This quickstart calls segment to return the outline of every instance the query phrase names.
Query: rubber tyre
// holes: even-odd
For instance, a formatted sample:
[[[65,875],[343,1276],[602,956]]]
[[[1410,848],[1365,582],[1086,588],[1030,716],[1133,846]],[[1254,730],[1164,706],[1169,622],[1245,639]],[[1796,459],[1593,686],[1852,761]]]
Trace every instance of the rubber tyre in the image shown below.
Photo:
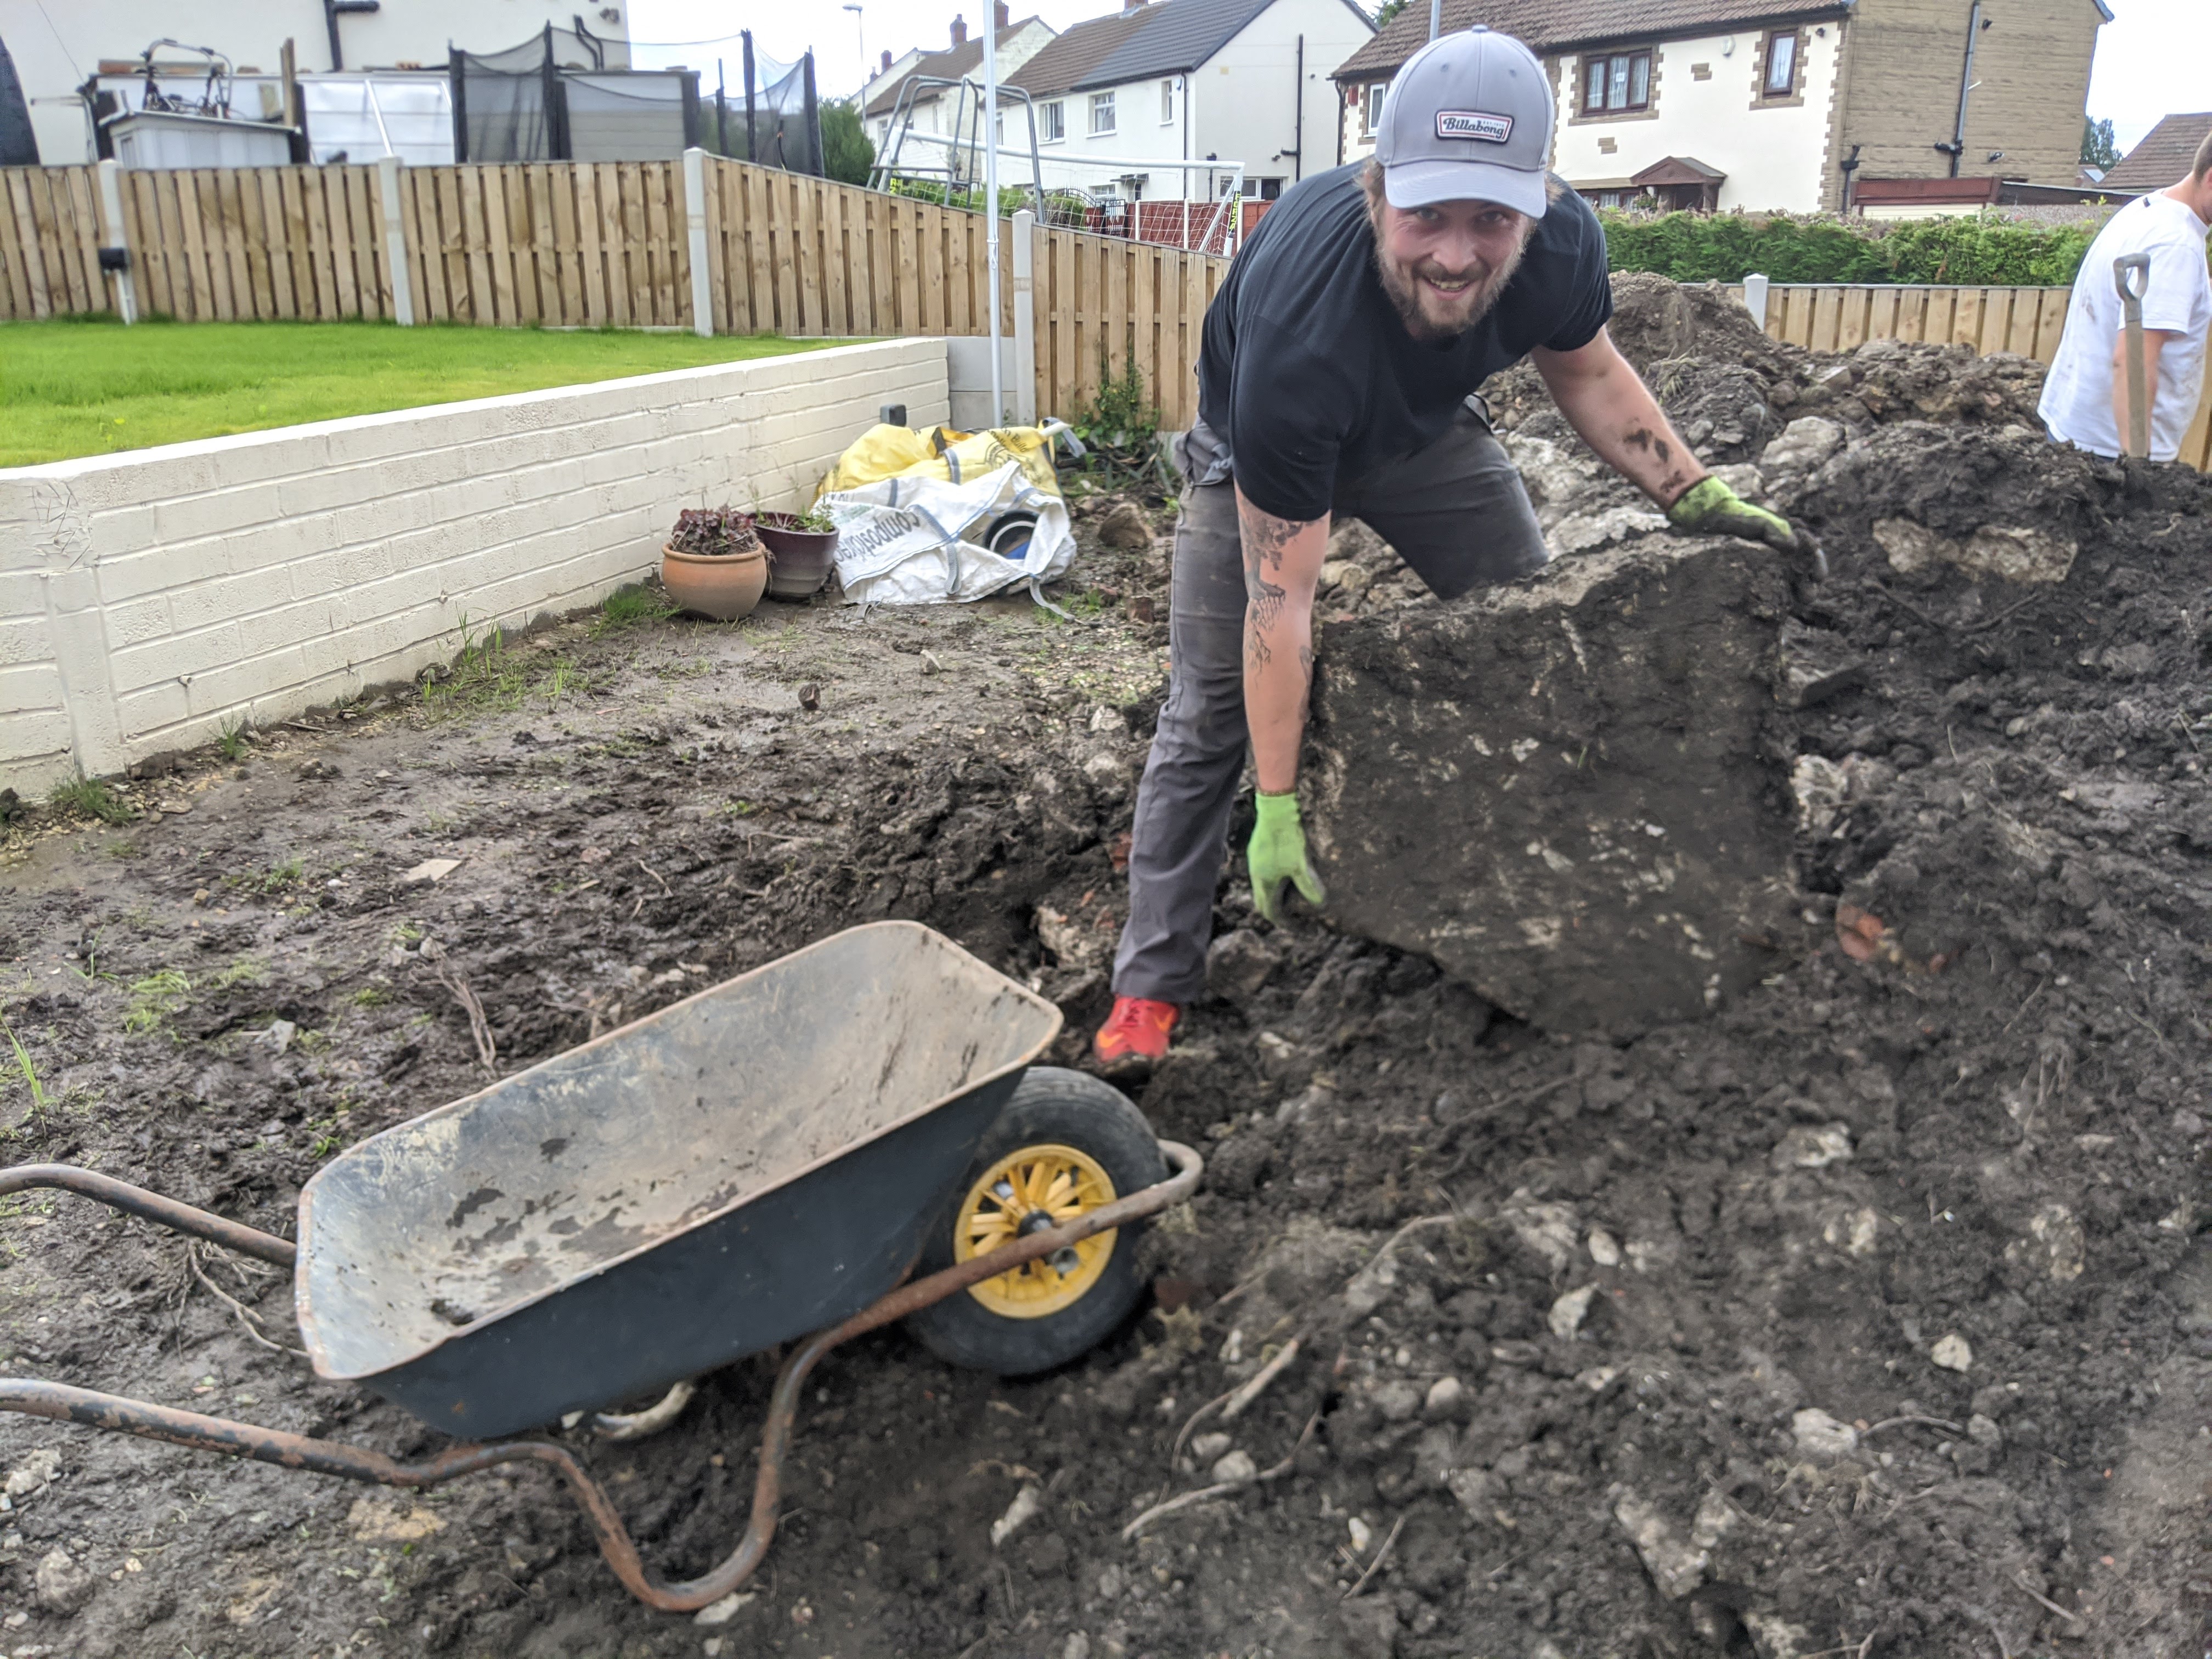
[[[918,1278],[952,1266],[961,1208],[971,1188],[1000,1160],[1029,1145],[1059,1143],[1084,1153],[1102,1166],[1121,1198],[1167,1179],[1167,1165],[1146,1119],[1117,1089],[1090,1075],[1064,1068],[1032,1066],[981,1140],[973,1162],[931,1220],[915,1273]],[[990,1310],[964,1289],[909,1316],[905,1323],[926,1348],[951,1364],[1006,1376],[1027,1376],[1055,1369],[1079,1358],[1120,1327],[1144,1295],[1137,1249],[1146,1224],[1139,1222],[1119,1228],[1111,1255],[1098,1279],[1077,1301],[1054,1313],[1031,1319],[1010,1318]]]

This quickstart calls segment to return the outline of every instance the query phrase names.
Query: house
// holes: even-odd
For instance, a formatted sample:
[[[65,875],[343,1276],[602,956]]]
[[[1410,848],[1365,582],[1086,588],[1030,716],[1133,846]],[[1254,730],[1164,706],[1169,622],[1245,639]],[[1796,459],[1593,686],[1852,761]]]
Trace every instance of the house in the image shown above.
[[[1010,76],[1009,85],[1027,93],[1036,112],[1038,147],[1045,186],[1127,200],[1210,200],[1235,188],[1234,164],[1242,164],[1247,198],[1271,199],[1304,173],[1333,166],[1337,98],[1328,78],[1334,67],[1368,42],[1374,32],[1366,15],[1348,0],[1137,0],[1124,10],[1073,25]],[[1010,110],[1006,125],[1009,149],[1026,149],[1020,116]],[[1027,179],[1024,164],[1001,161],[1001,179]]]
[[[1642,202],[1702,210],[1838,210],[1895,199],[1908,211],[1942,211],[1989,199],[1994,178],[2075,185],[2082,116],[2097,28],[2112,15],[2101,0],[1443,0],[1447,30],[1483,23],[1526,40],[1551,70],[1558,107],[1553,168],[1601,205]],[[1338,72],[1346,160],[1372,154],[1374,120],[1393,75],[1428,37],[1427,6],[1414,0]]]
[[[42,160],[48,165],[76,164],[94,159],[94,139],[78,88],[105,61],[134,59],[152,42],[167,38],[210,46],[226,56],[243,76],[276,73],[284,41],[292,40],[301,71],[440,69],[447,63],[449,45],[479,52],[498,52],[546,27],[570,30],[579,17],[606,49],[606,69],[627,68],[629,0],[446,0],[438,5],[334,0],[100,0],[95,4],[53,4],[27,9],[32,21],[8,28],[8,45],[21,79]],[[10,20],[25,15],[23,8],[0,8]],[[160,57],[189,60],[191,53],[165,52]]]
[[[2166,115],[2106,174],[2100,185],[2117,191],[2140,192],[2166,189],[2188,174],[2197,151],[2212,132],[2212,112]]]
[[[918,54],[904,70],[888,64],[872,82],[863,104],[863,118],[880,158],[890,149],[894,124],[908,81],[915,78],[957,82],[969,77],[982,83],[982,36],[969,36],[963,15],[956,15],[951,22],[947,50]],[[1054,39],[1055,32],[1036,16],[1010,23],[1006,0],[994,0],[997,33],[996,69],[1002,83]],[[952,137],[963,122],[961,99],[957,90],[917,86],[910,108],[910,131]],[[945,146],[922,144],[901,155],[902,165],[944,166]],[[980,106],[972,92],[965,103],[969,121]]]

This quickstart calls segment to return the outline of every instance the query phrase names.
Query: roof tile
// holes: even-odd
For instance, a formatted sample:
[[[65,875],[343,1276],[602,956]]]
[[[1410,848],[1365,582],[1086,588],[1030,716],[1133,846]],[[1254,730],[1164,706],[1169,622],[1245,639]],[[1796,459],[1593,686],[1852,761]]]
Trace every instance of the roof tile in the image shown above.
[[[2212,112],[2167,115],[2110,171],[2100,184],[2114,189],[2154,190],[2168,187],[2188,174],[2197,149],[2212,131]]]

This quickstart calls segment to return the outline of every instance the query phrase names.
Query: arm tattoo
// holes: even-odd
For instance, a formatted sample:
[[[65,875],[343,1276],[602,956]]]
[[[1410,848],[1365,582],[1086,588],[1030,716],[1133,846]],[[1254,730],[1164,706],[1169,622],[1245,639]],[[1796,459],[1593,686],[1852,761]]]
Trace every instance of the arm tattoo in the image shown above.
[[[1306,526],[1265,514],[1245,504],[1240,505],[1240,520],[1252,626],[1258,630],[1271,630],[1280,613],[1286,594],[1283,586],[1267,580],[1265,571],[1280,572],[1285,546]],[[1268,659],[1263,642],[1255,641],[1257,660]]]

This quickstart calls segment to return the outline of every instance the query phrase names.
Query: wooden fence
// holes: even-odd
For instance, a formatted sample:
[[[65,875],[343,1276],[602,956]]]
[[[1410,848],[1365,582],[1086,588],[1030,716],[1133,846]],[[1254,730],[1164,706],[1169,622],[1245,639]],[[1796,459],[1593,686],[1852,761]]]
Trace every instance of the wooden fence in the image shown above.
[[[1773,284],[1767,294],[1765,331],[1769,336],[1818,351],[1850,351],[1869,340],[1885,338],[1962,343],[1978,353],[2008,351],[2050,363],[2055,359],[2072,289],[2067,287],[1996,288],[1816,284]],[[2208,380],[2205,395],[2180,451],[2180,459],[2201,471],[2212,471],[2212,380]]]
[[[99,270],[98,249],[118,240],[129,249],[139,307],[185,320],[396,318],[391,238],[398,235],[414,314],[419,320],[496,325],[691,327],[694,322],[690,242],[682,162],[455,165],[386,170],[362,166],[120,172],[121,238],[106,231],[97,172],[90,167],[5,169],[0,214],[0,319],[116,309],[113,278]],[[866,337],[987,334],[988,271],[982,216],[709,156],[702,167],[709,303],[714,332]],[[1033,233],[1036,390],[1039,410],[1069,416],[1098,392],[1101,367],[1118,376],[1131,354],[1170,427],[1187,425],[1195,410],[1194,365],[1204,312],[1228,264],[1224,258],[1042,227]],[[1014,337],[1012,226],[1002,233],[1002,333]]]

